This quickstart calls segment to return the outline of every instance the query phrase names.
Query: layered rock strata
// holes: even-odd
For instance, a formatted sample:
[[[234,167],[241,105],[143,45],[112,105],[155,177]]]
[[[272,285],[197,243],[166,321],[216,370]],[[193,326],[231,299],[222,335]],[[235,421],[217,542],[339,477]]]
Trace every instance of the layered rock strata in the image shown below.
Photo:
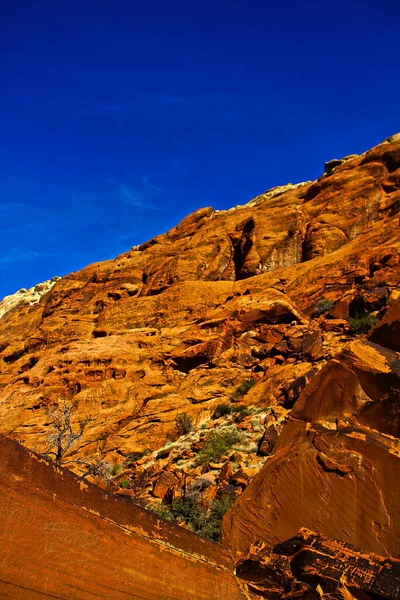
[[[135,598],[154,600],[223,598],[227,600],[240,600],[246,597],[233,574],[233,562],[226,549],[162,520],[132,504],[106,494],[96,486],[86,484],[70,473],[56,469],[10,440],[0,436],[0,524],[1,534],[0,557],[0,595],[8,598],[33,600],[47,598],[57,598],[61,600],[87,600],[101,597],[116,600]]]

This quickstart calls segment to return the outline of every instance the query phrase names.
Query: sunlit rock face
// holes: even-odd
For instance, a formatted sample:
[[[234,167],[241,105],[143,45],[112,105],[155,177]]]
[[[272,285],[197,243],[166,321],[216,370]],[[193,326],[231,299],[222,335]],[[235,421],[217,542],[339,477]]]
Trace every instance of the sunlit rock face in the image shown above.
[[[398,313],[399,283],[400,138],[396,135],[371,150],[332,165],[317,181],[277,187],[243,205],[223,212],[204,207],[184,219],[175,228],[109,261],[96,263],[51,283],[40,298],[13,302],[0,319],[0,432],[41,453],[54,452],[55,415],[70,408],[70,424],[75,438],[60,458],[62,464],[80,474],[103,459],[120,466],[123,472],[119,494],[157,503],[178,496],[206,474],[209,481],[200,494],[203,505],[224,494],[238,498],[223,527],[224,539],[236,551],[244,551],[256,538],[276,542],[293,536],[303,526],[381,554],[398,552],[398,454]],[[206,464],[196,464],[196,457],[206,443],[208,434],[228,426],[238,429],[242,442]],[[185,412],[190,418],[193,430],[177,433],[177,418]],[[222,403],[244,411],[220,415],[217,409]],[[370,341],[365,332],[372,328]]]
[[[29,289],[22,288],[15,293],[4,297],[0,304],[0,318],[4,316],[8,312],[20,305],[28,305],[30,306],[39,302],[43,295],[50,291],[57,281],[59,281],[60,277],[56,276],[49,280],[38,284]]]

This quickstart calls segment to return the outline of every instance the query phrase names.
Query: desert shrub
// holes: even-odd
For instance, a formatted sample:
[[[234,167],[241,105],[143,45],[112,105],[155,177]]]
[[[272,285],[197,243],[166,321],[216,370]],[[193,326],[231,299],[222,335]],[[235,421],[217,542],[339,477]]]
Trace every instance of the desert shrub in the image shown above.
[[[232,406],[230,404],[226,403],[222,403],[218,404],[214,413],[214,418],[217,418],[231,414],[232,410]]]
[[[235,416],[234,417],[234,421],[237,423],[241,422],[244,418],[252,414],[249,408],[243,405],[239,406],[236,406],[232,408],[232,412]]]
[[[226,429],[219,431],[214,431],[210,432],[202,449],[197,456],[196,463],[199,465],[204,465],[210,462],[217,462],[232,446],[240,441],[242,436],[240,434],[237,429],[232,427],[233,428]]]
[[[378,321],[378,317],[372,314],[368,313],[362,316],[352,317],[348,319],[350,327],[349,329],[349,333],[354,334],[362,334],[367,333],[376,325]]]
[[[199,506],[194,499],[184,497],[173,500],[170,510],[174,518],[178,520],[182,520],[194,531],[200,529],[203,517],[203,512]]]
[[[313,310],[313,316],[319,316],[327,312],[333,307],[334,303],[333,301],[325,298],[321,298],[316,304]]]
[[[122,465],[120,464],[114,464],[111,469],[111,476],[115,476],[119,474],[122,470]]]
[[[165,504],[147,506],[147,508],[160,517],[170,521],[174,520],[183,521],[189,529],[204,537],[207,537],[215,541],[220,541],[221,535],[220,531],[222,518],[231,507],[233,503],[233,499],[226,497],[219,499],[213,501],[209,510],[200,507],[194,499],[183,497],[184,498],[175,499],[169,507]]]
[[[181,413],[177,415],[176,420],[176,429],[179,436],[189,433],[193,430],[193,418],[189,415],[186,413]]]
[[[125,464],[129,464],[129,463],[138,461],[139,460],[144,456],[150,452],[151,451],[146,451],[142,452],[134,452],[130,453],[125,456]]]
[[[174,517],[169,507],[165,504],[157,504],[153,505],[148,505],[146,508],[152,512],[156,515],[169,521],[173,521]]]
[[[210,508],[209,512],[203,515],[198,528],[196,531],[201,535],[215,541],[220,541],[221,537],[221,522],[225,514],[231,507],[234,500],[228,497],[222,497],[224,498],[214,500]]]
[[[238,387],[233,393],[231,397],[233,401],[237,401],[238,400],[247,394],[248,391],[255,385],[256,381],[255,379],[251,378],[249,378],[244,382],[240,385]]]
[[[119,482],[119,487],[123,489],[129,489],[130,487],[130,480],[128,479],[124,479]]]

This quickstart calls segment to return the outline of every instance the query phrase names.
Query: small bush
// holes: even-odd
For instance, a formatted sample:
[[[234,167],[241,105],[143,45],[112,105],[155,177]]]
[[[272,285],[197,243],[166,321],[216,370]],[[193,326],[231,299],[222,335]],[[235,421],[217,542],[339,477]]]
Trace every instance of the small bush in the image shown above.
[[[379,320],[378,317],[369,313],[362,316],[352,317],[348,319],[350,327],[349,329],[349,333],[354,334],[363,334],[367,333],[376,325]]]
[[[130,480],[128,479],[124,479],[119,482],[119,487],[123,489],[129,489],[130,487]]]
[[[143,452],[135,452],[127,454],[125,458],[125,464],[133,463],[139,460],[151,451],[145,451]]]
[[[249,408],[243,405],[239,406],[237,406],[232,408],[232,412],[235,416],[234,417],[234,421],[237,423],[241,422],[244,418],[248,416],[252,413]]]
[[[231,414],[232,410],[232,408],[230,404],[226,403],[219,403],[214,413],[214,418],[217,418]]]
[[[222,497],[224,498],[214,500],[211,506],[209,513],[204,520],[199,531],[200,535],[207,537],[215,541],[220,541],[221,537],[221,522],[225,514],[231,507],[233,503],[233,499],[228,497]]]
[[[165,519],[169,521],[173,521],[174,517],[171,511],[167,505],[163,504],[156,504],[154,505],[148,505],[146,508],[158,516]]]
[[[246,395],[249,390],[256,384],[256,380],[252,378],[249,378],[244,382],[240,385],[238,387],[232,395],[232,400],[235,401],[239,400],[241,398]]]
[[[313,316],[319,316],[327,312],[333,307],[334,303],[333,301],[328,299],[323,298],[318,301],[313,310]]]
[[[120,464],[114,464],[111,469],[111,476],[115,476],[119,474],[122,470],[122,465]]]
[[[150,505],[146,507],[156,515],[169,521],[176,520],[185,522],[187,528],[195,532],[204,537],[207,537],[216,541],[220,541],[221,536],[220,531],[222,518],[231,507],[233,503],[233,499],[226,497],[220,499],[215,499],[208,511],[198,505],[194,499],[184,498],[175,499],[170,506],[164,504],[156,505]]]
[[[196,464],[200,465],[204,465],[210,462],[216,462],[235,444],[241,441],[242,436],[240,434],[234,427],[219,431],[212,431],[208,436],[204,446],[197,456]]]
[[[189,415],[186,413],[182,413],[176,416],[176,429],[178,433],[178,435],[182,435],[187,434],[193,430],[193,418]]]

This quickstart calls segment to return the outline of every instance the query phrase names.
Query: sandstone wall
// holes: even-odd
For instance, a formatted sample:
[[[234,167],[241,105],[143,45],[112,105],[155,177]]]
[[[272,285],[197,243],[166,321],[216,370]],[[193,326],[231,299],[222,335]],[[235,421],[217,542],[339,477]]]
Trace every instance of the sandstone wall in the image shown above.
[[[0,596],[16,599],[39,599],[48,598],[85,600],[103,598],[118,600],[133,598],[165,600],[211,599],[238,600],[244,597],[234,576],[232,559],[224,548],[159,519],[153,515],[121,499],[109,496],[95,486],[82,483],[72,473],[59,471],[12,441],[0,436]]]

